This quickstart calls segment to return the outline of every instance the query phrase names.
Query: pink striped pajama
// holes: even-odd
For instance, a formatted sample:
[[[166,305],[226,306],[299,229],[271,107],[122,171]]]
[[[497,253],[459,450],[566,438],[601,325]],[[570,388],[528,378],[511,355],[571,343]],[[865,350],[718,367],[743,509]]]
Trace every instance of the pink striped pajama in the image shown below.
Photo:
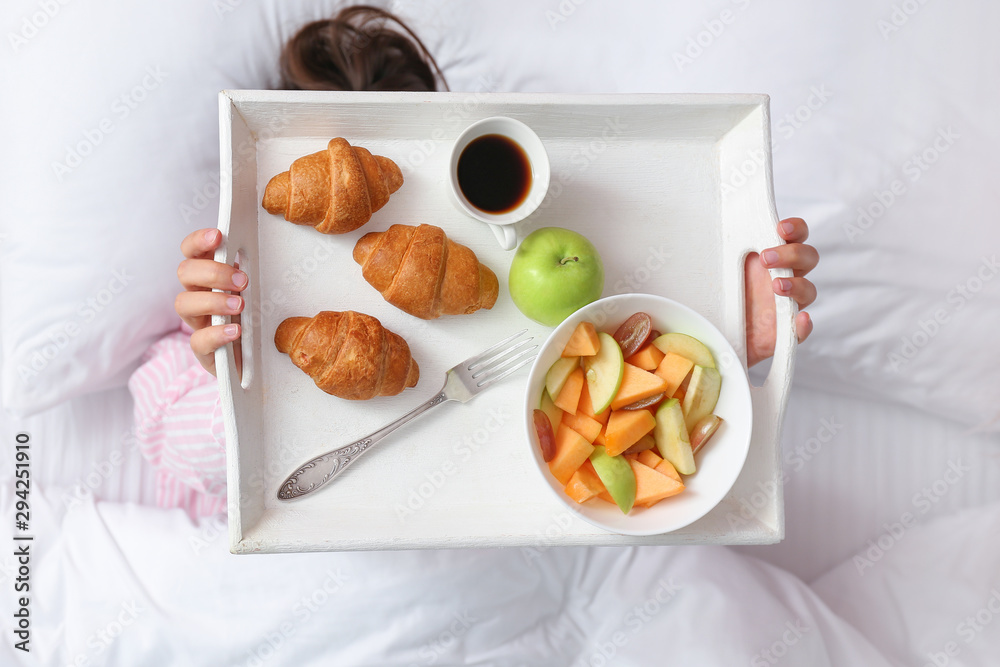
[[[202,368],[189,347],[191,329],[185,325],[179,330],[167,335],[152,345],[142,358],[140,366],[130,378],[128,385],[135,401],[134,418],[140,450],[156,469],[156,496],[158,506],[183,508],[193,517],[214,515],[226,510],[226,472],[225,437],[216,378]]]

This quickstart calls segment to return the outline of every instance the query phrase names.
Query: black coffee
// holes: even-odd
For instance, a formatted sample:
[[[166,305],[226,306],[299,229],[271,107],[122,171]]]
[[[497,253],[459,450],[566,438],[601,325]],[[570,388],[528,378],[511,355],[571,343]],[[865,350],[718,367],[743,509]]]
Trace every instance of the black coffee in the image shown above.
[[[460,155],[457,167],[457,176],[460,189],[467,200],[476,208],[488,213],[499,214],[508,212],[516,208],[525,200],[531,185],[531,169],[527,156],[521,146],[507,137],[495,133],[476,138],[466,146]]]

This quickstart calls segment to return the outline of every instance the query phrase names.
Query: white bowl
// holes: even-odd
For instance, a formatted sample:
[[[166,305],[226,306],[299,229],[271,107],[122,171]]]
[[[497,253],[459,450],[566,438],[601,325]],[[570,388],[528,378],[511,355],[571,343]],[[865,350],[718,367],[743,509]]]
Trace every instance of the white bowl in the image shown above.
[[[709,512],[727,495],[740,474],[748,453],[752,427],[752,406],[748,379],[742,363],[723,334],[705,318],[688,307],[665,297],[645,294],[622,294],[598,300],[578,310],[561,323],[542,346],[529,374],[525,405],[524,420],[530,454],[543,483],[563,505],[591,524],[614,533],[640,536],[667,533],[689,525]],[[634,508],[627,516],[616,506],[595,498],[580,505],[568,497],[543,460],[533,425],[533,412],[540,404],[546,372],[557,359],[576,326],[582,321],[591,321],[598,330],[612,334],[627,317],[639,311],[650,314],[655,329],[663,333],[676,332],[688,334],[703,342],[711,351],[722,376],[722,387],[715,413],[724,420],[710,442],[696,455],[697,473],[684,477],[685,490],[648,508]]]

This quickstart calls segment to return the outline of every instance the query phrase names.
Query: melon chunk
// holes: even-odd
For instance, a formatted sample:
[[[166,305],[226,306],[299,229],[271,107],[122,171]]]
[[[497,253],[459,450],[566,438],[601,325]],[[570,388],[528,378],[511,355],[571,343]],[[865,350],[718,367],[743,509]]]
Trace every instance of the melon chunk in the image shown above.
[[[657,453],[651,450],[647,450],[640,453],[637,460],[644,465],[655,469],[658,464],[663,460]]]
[[[636,488],[635,505],[649,506],[665,498],[684,491],[685,485],[635,460],[631,460],[629,463],[633,470],[636,480]]]
[[[560,425],[556,435],[556,454],[548,464],[550,471],[557,480],[564,486],[568,483],[573,474],[583,462],[587,460],[594,451],[594,446],[578,433],[564,425]]]
[[[662,360],[665,355],[655,346],[650,343],[625,360],[628,363],[647,371],[654,371]]]
[[[605,436],[607,452],[609,456],[615,456],[622,453],[648,433],[654,428],[656,421],[652,414],[646,410],[612,411],[607,425]]]
[[[571,413],[565,412],[560,423],[572,429],[584,437],[588,442],[593,443],[601,431],[603,426],[601,423],[581,413]]]
[[[674,396],[679,388],[687,377],[691,372],[694,366],[694,362],[673,352],[667,352],[655,370],[656,375],[664,379],[667,383],[667,387],[664,391],[668,397]]]
[[[589,468],[582,464],[581,467],[574,472],[566,486],[565,491],[569,497],[578,503],[582,503],[596,496],[602,492],[606,492],[605,487],[591,465]]]
[[[584,321],[579,323],[571,336],[569,341],[561,353],[561,357],[593,356],[597,354],[600,348],[600,342],[595,328],[592,323]]]
[[[663,378],[625,362],[624,373],[621,386],[611,403],[612,410],[616,410],[640,400],[666,391],[667,383]]]
[[[584,381],[584,373],[582,369],[578,367],[569,374],[566,379],[559,394],[554,400],[554,405],[567,413],[576,413]]]

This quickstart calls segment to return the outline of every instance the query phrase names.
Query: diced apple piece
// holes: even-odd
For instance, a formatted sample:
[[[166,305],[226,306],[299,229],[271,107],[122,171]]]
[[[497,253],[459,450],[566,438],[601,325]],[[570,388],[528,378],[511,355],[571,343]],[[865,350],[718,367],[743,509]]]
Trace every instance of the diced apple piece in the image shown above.
[[[658,376],[662,378],[667,382],[667,386],[664,391],[668,397],[674,396],[679,388],[690,373],[694,365],[692,361],[675,353],[666,353],[654,372]]]
[[[664,392],[667,384],[664,379],[654,374],[627,363],[625,363],[621,385],[610,405],[613,411],[641,400]]]
[[[582,463],[588,459],[594,450],[594,446],[574,430],[561,425],[556,434],[556,450],[555,457],[548,463],[550,471],[553,475],[563,486],[567,484],[573,473],[579,468]]]
[[[609,456],[615,456],[625,451],[653,429],[655,425],[655,419],[649,411],[641,409],[632,411],[612,411],[605,433],[607,452]]]
[[[648,344],[624,361],[628,363],[647,371],[654,371],[662,360],[665,355],[654,345]]]
[[[634,444],[627,449],[622,455],[636,454],[637,455],[641,453],[655,448],[655,441],[651,434],[647,433]]]
[[[667,333],[654,340],[653,344],[665,354],[672,352],[690,360],[695,364],[701,366],[715,368],[715,361],[709,349],[702,342],[691,336],[680,333]]]
[[[583,358],[584,369],[593,411],[597,414],[604,412],[611,403],[621,386],[624,373],[624,360],[621,349],[612,337],[604,332],[598,334],[600,341],[600,348],[597,355]]]
[[[554,404],[553,400],[546,389],[544,388],[539,408],[547,415],[552,426],[553,432],[556,432],[561,422],[564,412]]]
[[[577,411],[597,421],[602,424],[606,424],[610,415],[610,410],[604,410],[599,414],[595,414],[590,396],[589,383],[585,382],[582,389]]]
[[[546,389],[553,400],[559,396],[564,384],[572,372],[579,367],[579,359],[565,358],[561,358],[552,364],[546,375],[545,381]]]
[[[581,413],[572,413],[564,412],[562,419],[562,425],[569,427],[584,437],[589,442],[592,444],[601,431],[603,425],[599,422]]]
[[[655,421],[654,438],[660,454],[665,460],[670,462],[679,473],[687,475],[694,474],[696,469],[682,410],[679,401],[675,399],[670,399],[662,404],[657,413]]]
[[[590,461],[605,487],[623,513],[628,514],[634,503],[636,491],[636,481],[635,476],[628,461],[619,456],[609,456],[604,447],[596,447],[590,457]]]
[[[578,324],[562,352],[561,356],[565,358],[571,357],[590,356],[596,355],[600,347],[600,341],[594,326],[592,323],[584,321]]]
[[[563,385],[562,389],[554,401],[555,405],[566,413],[576,413],[584,380],[583,370],[578,367],[572,371]]]
[[[689,432],[696,423],[714,411],[720,394],[722,379],[718,371],[714,368],[696,365],[693,369],[690,382],[686,391],[682,405],[687,430]]]
[[[648,507],[663,499],[677,494],[684,490],[685,485],[637,461],[629,461],[635,477],[636,487],[634,504]]]

